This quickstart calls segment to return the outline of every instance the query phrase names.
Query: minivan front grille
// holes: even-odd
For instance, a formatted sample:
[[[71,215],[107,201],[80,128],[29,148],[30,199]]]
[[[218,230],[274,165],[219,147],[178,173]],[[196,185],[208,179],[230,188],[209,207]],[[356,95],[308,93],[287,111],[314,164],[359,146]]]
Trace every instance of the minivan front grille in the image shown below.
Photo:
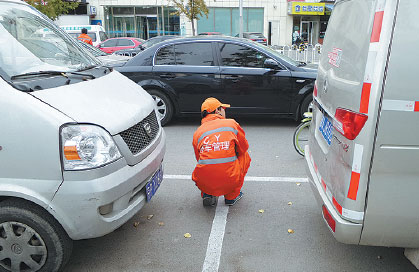
[[[120,135],[126,143],[132,154],[137,154],[149,145],[156,137],[159,131],[159,125],[154,109],[149,115],[140,122],[126,130],[120,133]]]

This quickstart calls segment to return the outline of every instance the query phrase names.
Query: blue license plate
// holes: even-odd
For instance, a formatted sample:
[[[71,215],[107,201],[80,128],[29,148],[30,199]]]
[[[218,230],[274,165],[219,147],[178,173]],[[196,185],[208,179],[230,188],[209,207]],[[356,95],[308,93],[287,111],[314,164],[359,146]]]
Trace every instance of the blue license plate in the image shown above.
[[[333,126],[326,116],[323,116],[319,127],[319,130],[323,136],[329,146],[331,143],[331,142],[333,135]]]
[[[163,171],[161,166],[158,171],[155,172],[155,173],[150,180],[146,185],[146,193],[147,201],[150,201],[153,196],[159,187],[163,179]]]

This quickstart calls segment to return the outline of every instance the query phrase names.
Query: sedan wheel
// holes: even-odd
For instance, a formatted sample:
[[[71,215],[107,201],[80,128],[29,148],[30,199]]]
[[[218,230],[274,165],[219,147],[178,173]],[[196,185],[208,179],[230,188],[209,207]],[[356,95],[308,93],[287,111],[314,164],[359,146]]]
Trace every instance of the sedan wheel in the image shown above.
[[[152,95],[153,98],[155,102],[158,116],[159,120],[163,120],[166,115],[167,109],[167,107],[165,103],[164,100],[159,97],[155,95]]]
[[[162,126],[166,125],[172,118],[174,110],[173,109],[173,105],[169,98],[169,97],[159,90],[151,89],[153,90],[148,90],[148,92],[152,97],[154,99],[156,108],[157,116],[158,117],[160,121]]]

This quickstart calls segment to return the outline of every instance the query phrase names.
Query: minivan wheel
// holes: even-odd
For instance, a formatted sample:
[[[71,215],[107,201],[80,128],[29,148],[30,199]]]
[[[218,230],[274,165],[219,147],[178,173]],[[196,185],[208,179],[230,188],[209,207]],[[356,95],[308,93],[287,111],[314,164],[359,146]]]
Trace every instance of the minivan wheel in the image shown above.
[[[62,269],[70,257],[72,249],[72,241],[67,234],[51,215],[38,206],[29,202],[13,199],[11,200],[6,200],[0,203],[0,271],[42,271],[49,272],[58,271]]]
[[[304,115],[302,115],[306,112],[312,112],[313,108],[313,98],[312,94],[308,94],[303,100],[301,104],[300,110],[300,114],[299,118],[302,119],[304,118]]]
[[[148,92],[153,98],[155,102],[156,106],[157,114],[162,126],[166,125],[172,119],[173,115],[173,106],[168,96],[161,92],[162,91],[151,89],[153,90],[148,90]]]

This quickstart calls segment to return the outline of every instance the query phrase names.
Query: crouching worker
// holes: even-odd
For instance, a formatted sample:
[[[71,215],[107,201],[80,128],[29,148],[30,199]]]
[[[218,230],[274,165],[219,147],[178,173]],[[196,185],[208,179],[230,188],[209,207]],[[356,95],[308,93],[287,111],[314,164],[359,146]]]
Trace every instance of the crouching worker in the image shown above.
[[[202,118],[201,125],[195,132],[193,136],[193,146],[197,163],[192,175],[192,179],[200,190],[204,206],[215,206],[218,196],[224,195],[226,205],[233,205],[244,195],[241,191],[243,184],[244,178],[249,168],[251,159],[247,151],[249,146],[245,136],[245,132],[234,119],[226,119],[225,109],[231,106],[227,104],[223,104],[215,98],[212,97],[205,100],[201,107],[201,112]]]

